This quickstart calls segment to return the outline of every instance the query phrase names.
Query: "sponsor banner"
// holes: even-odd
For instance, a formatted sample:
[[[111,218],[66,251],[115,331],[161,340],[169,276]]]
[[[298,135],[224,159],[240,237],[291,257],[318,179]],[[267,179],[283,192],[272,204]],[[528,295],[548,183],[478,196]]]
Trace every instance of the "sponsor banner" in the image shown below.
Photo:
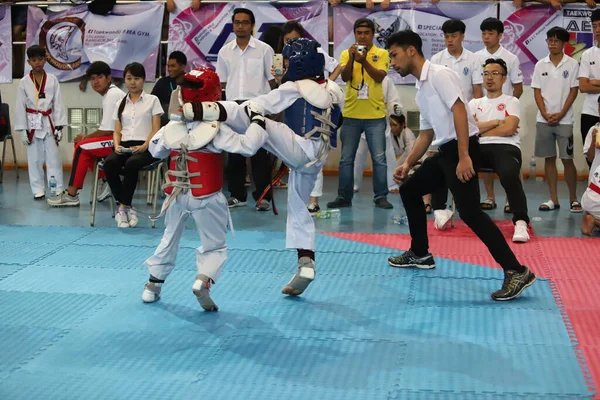
[[[327,1],[318,0],[305,3],[289,4],[285,3],[233,2],[202,5],[196,12],[190,8],[180,11],[189,1],[177,1],[178,11],[172,14],[169,29],[169,53],[178,50],[186,54],[188,61],[188,68],[206,66],[215,69],[218,53],[222,46],[235,38],[233,31],[232,17],[234,9],[240,7],[248,8],[254,13],[256,21],[254,34],[257,39],[262,40],[264,33],[270,25],[282,25],[289,20],[297,20],[302,24],[306,31],[308,37],[319,42],[324,49],[328,50],[328,30]]]
[[[518,9],[513,6],[511,2],[501,2],[500,7],[500,19],[504,22],[505,30],[501,44],[519,58],[525,84],[530,85],[535,64],[549,54],[546,41],[546,32],[551,28],[557,26],[565,28],[570,34],[570,39],[565,48],[565,53],[579,61],[581,56],[586,49],[592,47],[594,40],[591,25],[590,17],[593,10],[584,5],[569,4],[558,10],[546,5],[531,5]]]
[[[334,7],[334,56],[339,60],[342,51],[347,49],[355,42],[353,30],[354,23],[357,19],[365,17],[373,20],[376,28],[374,45],[386,49],[386,40],[392,34],[400,30],[411,29],[420,34],[423,42],[423,53],[428,60],[435,54],[445,49],[444,39],[441,27],[444,22],[449,19],[460,19],[466,24],[466,31],[463,46],[474,52],[484,48],[481,37],[480,24],[485,18],[497,16],[497,5],[492,2],[482,2],[471,1],[467,2],[440,2],[435,5],[428,3],[422,3],[416,4],[411,2],[393,3],[388,10],[371,10],[344,5]],[[403,84],[414,83],[415,79],[411,76],[402,78],[391,68],[389,75],[396,84]]]
[[[12,39],[11,16],[11,10],[10,6],[0,6],[0,83],[8,83],[12,82]]]
[[[142,63],[146,71],[146,80],[151,81],[155,80],[157,59],[160,42],[164,7],[162,3],[143,3],[131,5],[117,5],[108,16],[95,15],[88,11],[87,5],[74,6],[64,11],[47,15],[39,7],[29,6],[27,25],[27,47],[36,44],[44,46],[47,51],[46,71],[55,75],[62,82],[78,78],[84,75],[87,68],[93,61],[104,61],[110,66],[115,77],[122,77],[125,66],[132,62]],[[25,68],[27,73],[30,69],[26,61]]]

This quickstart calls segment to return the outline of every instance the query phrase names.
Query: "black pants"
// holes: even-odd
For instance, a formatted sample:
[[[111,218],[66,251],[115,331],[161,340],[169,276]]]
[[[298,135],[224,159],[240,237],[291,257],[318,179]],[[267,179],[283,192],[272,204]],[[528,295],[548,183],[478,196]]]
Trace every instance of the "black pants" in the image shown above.
[[[461,183],[456,176],[456,169],[458,162],[457,140],[454,140],[440,146],[438,154],[426,159],[420,168],[400,186],[400,194],[407,214],[412,241],[411,249],[417,256],[422,256],[428,253],[429,247],[427,232],[426,217],[422,196],[435,190],[445,183],[454,196],[456,206],[461,218],[487,247],[493,257],[504,270],[522,270],[522,266],[516,258],[499,229],[485,212],[480,208],[480,201],[479,180],[475,177],[465,183]],[[479,168],[480,156],[478,137],[472,137],[469,143],[469,153],[476,172]]]
[[[513,223],[522,220],[529,224],[529,221],[526,197],[520,177],[522,162],[521,152],[519,148],[515,146],[507,144],[485,144],[480,146],[481,158],[480,168],[490,168],[496,171],[501,184],[505,190],[513,217]]]
[[[433,210],[445,210],[447,207],[448,189],[444,181],[440,187],[431,192],[431,205]]]
[[[147,150],[139,154],[133,154],[129,153],[123,154],[118,154],[114,151],[104,160],[104,170],[107,181],[117,202],[127,206],[131,206],[134,193],[137,185],[139,172],[141,168],[151,164],[157,160]],[[144,141],[123,141],[120,146],[128,148],[134,146],[138,146],[144,143]],[[124,179],[121,181],[121,173]]]
[[[245,185],[246,169],[246,157],[238,154],[228,153],[227,177],[228,181],[228,188],[232,196],[241,201],[247,201],[247,193]],[[272,158],[267,151],[261,148],[251,159],[252,176],[255,184],[255,190],[253,193],[254,200],[257,200],[271,181]],[[270,201],[272,195],[269,193],[265,196],[265,200]]]
[[[585,140],[589,130],[597,123],[600,121],[599,117],[587,114],[581,114],[580,123],[581,134],[582,138],[582,142],[585,143]],[[588,165],[588,167],[591,167],[591,163],[587,161],[587,157],[585,159]]]

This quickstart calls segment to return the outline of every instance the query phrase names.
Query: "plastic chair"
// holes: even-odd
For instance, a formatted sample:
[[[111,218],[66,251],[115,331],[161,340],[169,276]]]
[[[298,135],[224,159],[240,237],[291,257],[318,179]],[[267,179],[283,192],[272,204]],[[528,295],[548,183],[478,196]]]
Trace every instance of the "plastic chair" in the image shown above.
[[[158,194],[161,190],[162,176],[162,171],[166,166],[166,159],[158,160],[140,169],[140,172],[148,172],[147,199],[147,204],[153,206],[153,215],[156,215],[156,212],[158,200]],[[103,166],[104,160],[101,160],[96,163],[91,197],[92,199],[91,215],[90,226],[94,226],[95,220],[95,215],[97,204],[98,185],[99,173]],[[110,200],[111,216],[115,218],[115,200],[111,193]],[[155,228],[156,222],[153,220],[151,224],[152,228]]]

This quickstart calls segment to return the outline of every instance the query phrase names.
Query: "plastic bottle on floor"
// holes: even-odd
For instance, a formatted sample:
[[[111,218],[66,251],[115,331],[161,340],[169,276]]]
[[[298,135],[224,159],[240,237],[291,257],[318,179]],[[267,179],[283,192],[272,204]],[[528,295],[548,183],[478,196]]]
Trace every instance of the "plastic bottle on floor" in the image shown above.
[[[56,196],[57,194],[57,182],[54,176],[51,176],[49,182],[50,195],[52,196]]]
[[[535,156],[532,156],[530,160],[529,167],[529,180],[536,180],[536,174],[537,170],[536,165],[536,160]]]
[[[322,210],[316,213],[315,217],[319,219],[338,219],[341,217],[341,213],[339,209],[330,209],[328,210]]]
[[[392,216],[391,218],[394,224],[403,225],[407,225],[408,227],[408,220],[407,216],[403,216],[397,215],[396,216]]]

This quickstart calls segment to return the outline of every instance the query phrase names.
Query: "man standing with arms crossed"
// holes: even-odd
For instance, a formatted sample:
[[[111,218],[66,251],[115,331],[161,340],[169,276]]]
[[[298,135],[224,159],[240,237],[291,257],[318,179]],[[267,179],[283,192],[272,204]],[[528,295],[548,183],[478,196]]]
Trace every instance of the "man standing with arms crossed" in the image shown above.
[[[240,103],[267,93],[276,86],[276,82],[271,73],[274,51],[270,46],[256,39],[252,36],[255,24],[255,17],[251,10],[243,8],[235,8],[232,19],[234,32],[236,39],[223,46],[219,52],[216,68],[222,86],[226,93],[226,99]],[[228,153],[227,175],[230,194],[228,201],[229,208],[245,206],[247,202],[247,194],[245,186],[246,168],[246,159],[243,155]],[[251,159],[252,173],[255,185],[254,199],[257,200],[271,181],[271,163],[269,155],[266,150],[260,149]],[[271,208],[268,202],[273,195],[269,192],[256,208],[259,211],[267,211]]]

